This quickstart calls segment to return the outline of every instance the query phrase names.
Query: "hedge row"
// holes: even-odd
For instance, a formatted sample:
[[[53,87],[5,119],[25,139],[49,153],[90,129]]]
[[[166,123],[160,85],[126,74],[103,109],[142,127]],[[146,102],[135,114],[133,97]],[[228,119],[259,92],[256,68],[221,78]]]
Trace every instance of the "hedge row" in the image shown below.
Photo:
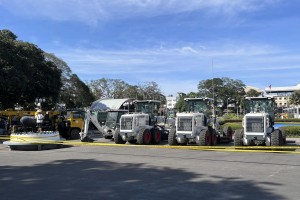
[[[300,123],[300,119],[292,118],[287,119],[283,119],[275,118],[275,123],[284,123],[291,122]],[[242,119],[222,119],[218,122],[222,125],[222,124],[229,123],[242,122]]]
[[[300,137],[300,126],[284,126],[286,127],[281,127],[285,130],[286,136],[287,137],[291,137],[289,138],[298,137],[296,138]]]
[[[275,122],[296,122],[300,123],[300,119],[296,118],[283,119],[275,118]]]
[[[224,126],[230,126],[233,130],[234,131],[237,129],[242,129],[243,127],[242,128],[242,123],[228,123],[221,125],[222,130]]]

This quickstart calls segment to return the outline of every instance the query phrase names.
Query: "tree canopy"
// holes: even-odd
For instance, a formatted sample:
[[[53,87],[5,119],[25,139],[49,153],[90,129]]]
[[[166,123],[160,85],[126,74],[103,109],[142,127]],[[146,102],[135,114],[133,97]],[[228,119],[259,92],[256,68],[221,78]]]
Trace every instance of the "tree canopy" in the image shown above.
[[[241,102],[245,94],[245,93],[244,89],[245,85],[241,80],[237,80],[231,79],[227,77],[222,77],[224,78],[216,78],[204,80],[200,81],[198,85],[198,91],[199,97],[206,97],[213,98],[215,99],[214,103],[215,107],[220,107],[222,113],[224,110],[227,106],[229,104],[235,103],[237,106]]]
[[[261,93],[261,92],[258,91],[254,89],[250,89],[246,94],[247,97],[257,97],[262,94]]]
[[[102,78],[97,80],[93,80],[87,83],[95,98],[97,99],[106,98],[104,97],[111,98],[127,98],[140,99],[138,100],[145,99],[162,100],[161,90],[159,88],[158,84],[155,82],[145,82],[145,83],[138,86],[134,85],[131,85],[119,79],[110,79]]]
[[[32,107],[36,98],[45,98],[49,105],[56,102],[58,98],[61,85],[61,70],[52,62],[46,60],[43,54],[44,52],[34,44],[17,40],[17,36],[9,30],[0,30],[0,73],[0,101],[3,108],[12,108],[17,103],[25,107]]]
[[[79,78],[76,74],[73,74],[71,69],[66,62],[52,54],[44,52],[44,53],[46,60],[53,62],[61,71],[61,78],[62,86],[60,91],[59,96],[58,102],[63,103],[65,104],[67,109],[78,108],[89,106],[95,99],[88,86],[82,81]]]
[[[296,90],[298,91],[293,92],[289,99],[289,103],[293,105],[300,105],[300,90]]]
[[[68,108],[89,106],[92,101],[105,97],[114,98],[118,98],[149,99],[165,101],[165,96],[161,94],[161,91],[157,83],[153,81],[144,83],[139,85],[131,85],[120,79],[111,79],[103,78],[96,80],[92,80],[85,83],[81,81],[77,75],[72,73],[71,68],[64,61],[53,54],[47,53],[42,50],[34,44],[18,40],[16,35],[8,30],[0,30],[0,105],[2,109],[13,108],[17,103],[25,108],[29,108],[35,106],[34,101],[41,98],[45,99],[49,108],[57,103],[65,103]],[[244,90],[245,84],[240,80],[235,80],[227,77],[203,80],[198,83],[198,92],[192,92],[183,96],[177,103],[176,108],[181,112],[184,108],[183,97],[207,97],[215,99],[214,103],[215,107],[219,107],[222,111],[230,104],[239,105],[244,96],[257,96],[258,94],[255,90],[250,90],[246,95]],[[300,92],[298,91],[292,95],[290,100],[292,104],[300,104]]]

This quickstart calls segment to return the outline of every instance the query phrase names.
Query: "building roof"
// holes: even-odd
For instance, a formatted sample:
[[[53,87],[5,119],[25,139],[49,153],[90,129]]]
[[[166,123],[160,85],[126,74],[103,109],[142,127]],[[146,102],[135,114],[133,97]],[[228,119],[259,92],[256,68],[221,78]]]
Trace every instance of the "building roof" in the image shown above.
[[[116,110],[121,109],[121,108],[126,106],[126,103],[129,103],[133,101],[133,99],[118,99],[106,98],[104,99],[100,99],[92,103],[91,107],[89,108],[92,110],[110,110],[108,109]]]
[[[258,92],[262,92],[263,91],[259,89],[259,88],[251,86],[246,86],[244,89],[246,93],[250,91],[252,89]]]
[[[295,86],[279,87],[271,87],[273,86],[267,87],[265,89],[266,93],[278,93],[283,92],[281,93],[288,92],[293,92],[297,90],[300,90],[300,84],[299,84]]]

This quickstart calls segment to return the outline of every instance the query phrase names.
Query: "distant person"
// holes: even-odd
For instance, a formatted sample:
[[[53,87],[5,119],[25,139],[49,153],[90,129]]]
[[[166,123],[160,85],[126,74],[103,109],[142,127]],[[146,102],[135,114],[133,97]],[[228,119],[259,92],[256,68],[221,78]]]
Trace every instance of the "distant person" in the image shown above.
[[[49,111],[47,111],[44,117],[43,122],[49,124],[50,122],[50,118]]]
[[[40,133],[42,131],[42,127],[44,116],[42,113],[42,110],[41,109],[37,110],[37,111],[35,116],[38,130]]]
[[[6,127],[6,122],[5,118],[1,118],[0,125],[0,135],[5,133]]]

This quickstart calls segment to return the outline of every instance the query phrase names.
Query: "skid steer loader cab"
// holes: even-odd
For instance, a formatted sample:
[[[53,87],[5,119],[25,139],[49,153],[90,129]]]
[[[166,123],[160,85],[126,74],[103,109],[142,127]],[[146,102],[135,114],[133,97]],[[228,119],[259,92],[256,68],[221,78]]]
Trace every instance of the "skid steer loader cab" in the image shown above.
[[[202,129],[206,129],[206,124],[207,124],[205,115],[202,113],[179,113],[177,116],[175,124],[176,124],[176,129],[177,137],[176,139],[178,143],[196,142],[196,136],[199,135],[199,134]]]
[[[275,109],[275,102],[274,98],[270,97],[246,97],[244,101],[245,110],[246,114],[243,119],[242,126],[243,124],[243,129],[237,129],[234,134],[234,146],[251,145],[256,145],[279,146],[284,144],[286,139],[285,138],[285,131],[278,129],[274,129]]]
[[[149,119],[149,124],[154,125],[156,122],[156,116],[158,116],[158,112],[161,102],[156,100],[136,100],[135,102],[134,100],[135,109],[135,113],[143,113],[148,114],[150,118]]]
[[[209,98],[185,98],[185,108],[186,112],[177,113],[175,123],[175,127],[170,130],[168,137],[168,144],[171,145],[181,144],[185,145],[191,143],[195,143],[202,146],[206,145],[216,145],[217,139],[217,134],[215,129],[208,122],[214,120],[209,120],[209,116],[213,100]]]
[[[274,129],[273,128],[271,121],[271,116],[267,113],[249,113],[244,116],[242,124],[243,124],[244,130],[244,134],[243,143],[244,145],[248,145],[252,144],[261,145],[270,142],[268,136],[269,138]]]
[[[176,114],[176,120],[175,127],[170,130],[168,137],[168,145],[184,144],[195,143],[201,146],[213,146],[219,143],[225,142],[228,143],[232,141],[233,132],[231,126],[224,126],[222,130],[218,130],[220,126],[216,118],[214,111],[214,99],[203,97],[205,98],[185,98],[185,108],[186,112]]]
[[[150,144],[153,141],[152,136],[156,137],[153,135],[154,127],[149,125],[149,120],[150,118],[148,114],[138,113],[134,113],[136,114],[126,114],[121,116],[120,121],[120,130],[115,132],[114,138],[115,142],[116,143],[120,144],[128,142],[131,143],[146,144],[146,145]]]
[[[156,117],[159,109],[160,101],[152,100],[137,100],[133,102],[135,107],[135,112],[130,114],[125,114],[121,116],[120,121],[120,129],[117,129],[114,134],[114,139],[115,143],[119,144],[123,144],[127,142],[131,143],[146,144],[144,145],[153,144],[159,144],[162,138],[162,134],[164,130],[163,128],[157,125],[157,121]]]

